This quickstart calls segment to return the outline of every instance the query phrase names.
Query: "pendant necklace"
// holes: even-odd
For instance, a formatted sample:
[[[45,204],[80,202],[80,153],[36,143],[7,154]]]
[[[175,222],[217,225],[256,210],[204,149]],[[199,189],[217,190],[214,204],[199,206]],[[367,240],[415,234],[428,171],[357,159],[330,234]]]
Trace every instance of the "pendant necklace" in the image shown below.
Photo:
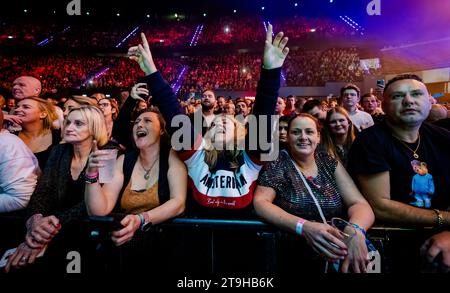
[[[143,164],[142,163],[140,159],[139,161],[142,168],[145,172],[144,177],[145,180],[148,180],[150,177],[150,173],[153,168],[155,164],[159,159],[158,157],[152,164],[148,170],[144,168]]]
[[[395,136],[394,137],[405,147],[413,153],[413,157],[418,160],[419,156],[417,153],[418,150],[420,146],[421,141],[420,132],[418,135],[418,142],[417,146],[414,150],[410,148],[407,144],[400,139]]]

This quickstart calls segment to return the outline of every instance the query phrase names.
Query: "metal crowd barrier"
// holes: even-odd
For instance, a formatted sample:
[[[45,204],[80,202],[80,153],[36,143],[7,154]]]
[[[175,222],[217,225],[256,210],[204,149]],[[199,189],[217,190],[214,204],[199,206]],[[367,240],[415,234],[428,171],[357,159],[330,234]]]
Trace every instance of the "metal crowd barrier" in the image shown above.
[[[267,272],[275,272],[277,263],[276,244],[278,229],[273,226],[257,220],[238,220],[216,219],[184,218],[176,218],[161,225],[163,227],[167,227],[179,229],[188,227],[193,228],[207,229],[210,233],[209,249],[210,253],[210,272],[213,273],[217,271],[216,258],[217,260],[216,237],[217,230],[236,230],[234,229],[248,230],[256,232],[256,236],[264,242],[264,259],[265,266],[264,270]]]
[[[184,233],[180,241],[196,241],[197,231],[202,231],[204,238],[199,240],[209,261],[208,268],[203,268],[211,273],[218,272],[218,258],[224,259],[217,247],[223,245],[224,238],[231,243],[239,240],[240,235],[252,234],[259,243],[263,243],[261,249],[265,255],[261,255],[264,265],[262,271],[274,273],[278,271],[277,256],[278,249],[277,244],[281,232],[273,226],[256,220],[203,219],[199,218],[176,218],[156,226],[152,230],[153,235],[161,236],[166,234],[177,235]],[[382,255],[382,272],[392,273],[416,270],[420,270],[420,263],[419,248],[423,241],[432,235],[434,231],[430,229],[414,229],[376,226],[368,231],[368,236]],[[0,253],[23,241],[24,232],[24,218],[0,215],[0,228],[2,232],[0,239]],[[175,243],[162,243],[168,247]],[[185,243],[176,243],[182,247]]]

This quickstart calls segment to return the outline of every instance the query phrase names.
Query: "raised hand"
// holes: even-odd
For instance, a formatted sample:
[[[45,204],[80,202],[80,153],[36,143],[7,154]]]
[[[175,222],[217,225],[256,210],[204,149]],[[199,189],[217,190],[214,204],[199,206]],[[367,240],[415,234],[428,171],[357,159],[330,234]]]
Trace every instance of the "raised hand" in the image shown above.
[[[265,69],[272,69],[281,67],[283,64],[289,51],[289,49],[286,45],[288,41],[288,37],[283,37],[283,32],[279,32],[272,41],[272,35],[273,29],[271,24],[269,24],[267,31],[265,44],[263,61],[263,65]]]
[[[155,64],[153,60],[149,45],[144,33],[141,33],[142,44],[129,48],[128,53],[129,58],[132,60],[136,61],[139,65],[142,71],[147,75],[151,74],[157,71]]]
[[[136,83],[132,88],[130,94],[131,97],[136,100],[140,100],[145,102],[147,101],[140,96],[141,95],[149,96],[149,90],[146,88],[140,87],[147,84],[145,83]]]

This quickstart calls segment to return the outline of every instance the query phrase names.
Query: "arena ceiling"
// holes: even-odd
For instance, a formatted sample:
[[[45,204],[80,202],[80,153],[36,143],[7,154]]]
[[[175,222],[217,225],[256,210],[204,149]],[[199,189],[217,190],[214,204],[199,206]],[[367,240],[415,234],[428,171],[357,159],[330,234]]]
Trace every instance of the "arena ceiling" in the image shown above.
[[[156,17],[175,15],[175,14],[191,18],[214,17],[225,15],[235,15],[245,17],[250,14],[258,14],[267,19],[278,17],[297,15],[311,17],[324,16],[339,19],[343,16],[352,25],[363,28],[366,35],[377,38],[386,43],[397,43],[430,40],[450,37],[450,0],[429,1],[421,0],[373,0],[380,4],[379,9],[380,15],[368,15],[367,6],[373,1],[369,0],[231,0],[224,1],[210,0],[164,0],[160,1],[148,0],[136,0],[132,1],[122,0],[77,0],[81,5],[82,16],[67,16],[66,7],[72,0],[22,0],[16,1],[1,2],[0,17],[18,17],[27,22],[27,17],[46,17],[50,15],[56,15],[62,18],[73,18],[78,17],[81,21],[88,17],[90,21],[97,20],[101,21],[106,18],[121,18],[125,20],[144,18],[147,16]],[[86,12],[90,12],[90,16],[86,16]]]

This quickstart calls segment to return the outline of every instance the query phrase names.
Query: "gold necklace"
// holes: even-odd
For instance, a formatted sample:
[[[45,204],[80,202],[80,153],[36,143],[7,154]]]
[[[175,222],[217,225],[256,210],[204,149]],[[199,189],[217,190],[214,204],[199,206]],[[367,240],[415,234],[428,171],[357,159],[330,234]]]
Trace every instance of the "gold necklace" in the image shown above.
[[[420,133],[418,133],[418,143],[416,148],[414,149],[416,150],[411,149],[405,142],[395,136],[394,137],[404,146],[412,152],[413,152],[413,156],[415,159],[419,159],[419,154],[418,156],[417,152],[420,146],[421,140]]]
[[[155,164],[159,159],[158,157],[152,164],[148,170],[144,168],[144,167],[141,160],[139,160],[140,164],[142,168],[145,172],[144,177],[145,180],[148,180],[150,177],[150,172],[153,168]]]

